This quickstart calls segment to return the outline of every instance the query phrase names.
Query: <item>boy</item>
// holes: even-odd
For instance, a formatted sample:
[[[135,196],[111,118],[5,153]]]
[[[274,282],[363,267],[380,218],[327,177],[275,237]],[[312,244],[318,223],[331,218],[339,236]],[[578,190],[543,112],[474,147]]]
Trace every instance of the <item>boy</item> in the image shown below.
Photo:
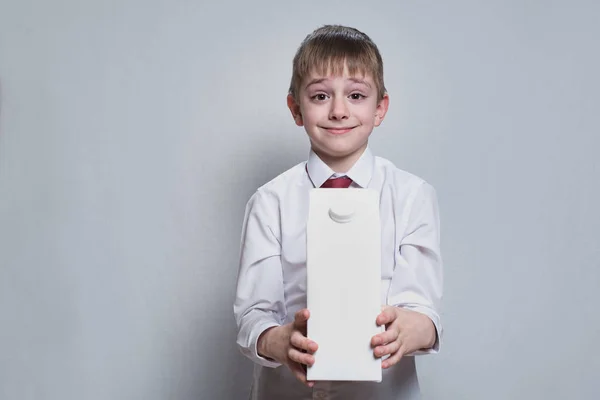
[[[296,124],[304,127],[311,145],[308,161],[298,164],[258,189],[247,204],[242,233],[240,265],[234,311],[238,327],[238,344],[245,355],[256,363],[251,398],[263,400],[286,399],[420,399],[414,355],[438,352],[442,330],[438,310],[442,294],[442,266],[440,252],[437,200],[434,189],[420,178],[398,169],[387,160],[373,156],[368,146],[368,139],[373,129],[381,124],[388,109],[389,99],[383,83],[383,62],[376,46],[367,35],[355,29],[341,26],[323,26],[305,38],[294,57],[292,78],[287,103]],[[313,355],[319,345],[306,337],[306,322],[311,316],[306,307],[306,225],[308,212],[309,190],[321,187],[351,187],[379,190],[382,237],[381,294],[382,311],[375,322],[386,330],[373,337],[371,343],[375,357],[382,357],[383,382],[306,382],[306,366],[314,363]]]

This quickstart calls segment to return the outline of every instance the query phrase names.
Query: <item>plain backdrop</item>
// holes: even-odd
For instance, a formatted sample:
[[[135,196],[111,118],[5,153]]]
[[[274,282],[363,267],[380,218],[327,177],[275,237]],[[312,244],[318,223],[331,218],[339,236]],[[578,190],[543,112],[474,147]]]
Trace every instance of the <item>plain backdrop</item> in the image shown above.
[[[600,3],[594,0],[550,1],[304,1],[300,2],[149,0],[0,0],[0,400],[131,400],[246,399],[251,378],[251,364],[237,352],[232,310],[243,212],[246,201],[256,188],[308,156],[305,132],[294,125],[285,104],[294,52],[307,33],[326,23],[353,25],[373,37],[383,55],[391,104],[387,119],[372,135],[372,151],[432,183],[439,193],[446,286],[442,312],[446,333],[440,355],[419,358],[418,365],[425,400],[600,399],[600,311],[600,167],[597,155],[600,149],[600,54],[598,50]]]

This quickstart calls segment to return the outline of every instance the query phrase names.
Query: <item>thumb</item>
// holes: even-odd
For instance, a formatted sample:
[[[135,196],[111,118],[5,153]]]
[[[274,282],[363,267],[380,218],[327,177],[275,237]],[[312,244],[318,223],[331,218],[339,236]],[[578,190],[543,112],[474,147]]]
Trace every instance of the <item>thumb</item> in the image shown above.
[[[379,326],[388,324],[394,321],[397,317],[397,311],[395,307],[387,306],[386,307],[382,309],[382,311],[377,318],[377,323]]]
[[[296,313],[294,319],[294,326],[297,328],[302,328],[306,326],[306,323],[310,316],[310,313],[308,309],[302,309],[297,312]]]

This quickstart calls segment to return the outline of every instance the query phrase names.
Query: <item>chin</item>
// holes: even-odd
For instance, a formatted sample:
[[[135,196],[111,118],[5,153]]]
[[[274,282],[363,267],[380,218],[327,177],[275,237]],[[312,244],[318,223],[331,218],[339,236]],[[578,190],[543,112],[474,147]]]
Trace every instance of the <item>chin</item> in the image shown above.
[[[362,145],[358,146],[343,146],[337,145],[339,146],[324,146],[320,148],[321,151],[331,157],[339,158],[343,158],[351,155],[362,149],[363,147]]]

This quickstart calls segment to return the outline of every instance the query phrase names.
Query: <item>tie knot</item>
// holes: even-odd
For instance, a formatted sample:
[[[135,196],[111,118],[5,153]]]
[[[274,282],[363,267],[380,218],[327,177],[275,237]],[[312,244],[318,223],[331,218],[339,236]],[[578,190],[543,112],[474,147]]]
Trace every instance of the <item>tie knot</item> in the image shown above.
[[[321,188],[348,188],[351,184],[353,181],[349,177],[345,176],[341,177],[335,178],[331,178],[324,182],[321,186]]]

